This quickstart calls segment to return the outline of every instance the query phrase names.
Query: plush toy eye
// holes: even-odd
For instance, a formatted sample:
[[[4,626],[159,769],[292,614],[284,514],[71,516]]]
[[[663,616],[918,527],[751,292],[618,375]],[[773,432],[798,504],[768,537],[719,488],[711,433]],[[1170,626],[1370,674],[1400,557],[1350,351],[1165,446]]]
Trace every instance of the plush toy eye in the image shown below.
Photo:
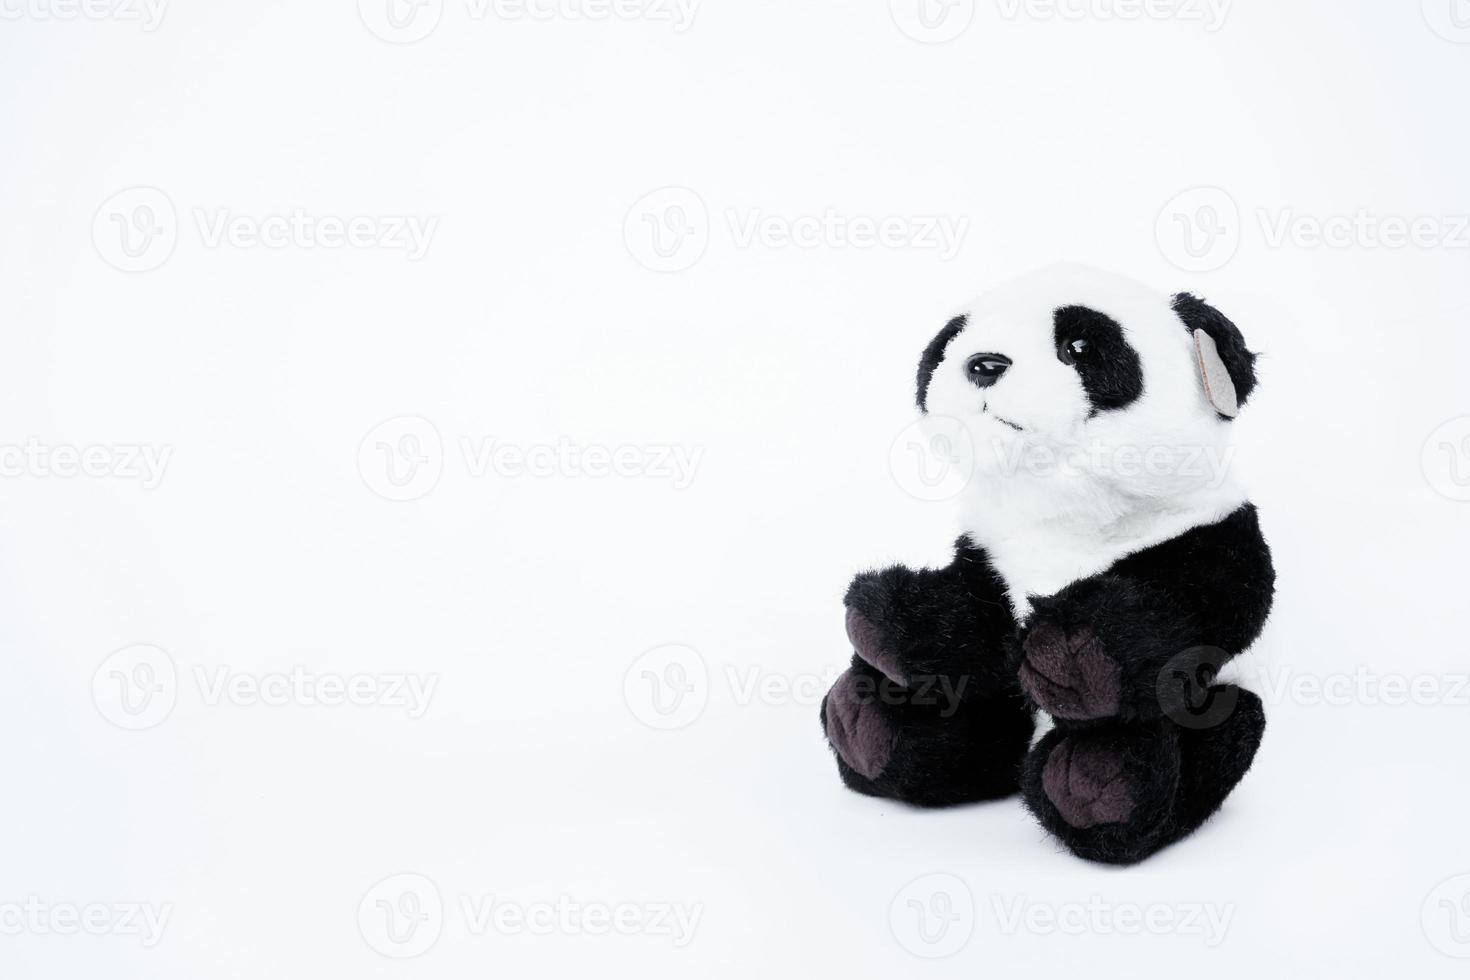
[[[1062,345],[1058,352],[1059,359],[1065,364],[1072,365],[1078,360],[1086,356],[1090,350],[1090,345],[1087,340],[1079,338]]]

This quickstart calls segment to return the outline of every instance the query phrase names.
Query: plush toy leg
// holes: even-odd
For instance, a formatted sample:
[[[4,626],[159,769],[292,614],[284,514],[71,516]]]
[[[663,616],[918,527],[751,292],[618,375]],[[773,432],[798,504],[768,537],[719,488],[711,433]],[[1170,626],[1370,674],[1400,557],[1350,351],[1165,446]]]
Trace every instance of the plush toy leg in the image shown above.
[[[869,795],[893,798],[921,806],[940,806],[1009,796],[1018,790],[1021,765],[1034,729],[1033,717],[1018,692],[978,695],[954,689],[966,680],[929,679],[906,688],[857,656],[852,665],[838,680],[822,703],[821,724],[834,750],[842,781],[852,790]]]
[[[1136,724],[1111,723],[1089,727],[1061,726],[1046,735],[1027,757],[1021,782],[1026,803],[1043,825],[1075,854],[1086,859],[1113,864],[1134,864],[1193,832],[1216,811],[1252,763],[1264,729],[1264,714],[1258,696],[1228,684],[1212,687],[1213,695],[1232,705],[1228,717],[1208,727],[1186,727],[1168,719]]]

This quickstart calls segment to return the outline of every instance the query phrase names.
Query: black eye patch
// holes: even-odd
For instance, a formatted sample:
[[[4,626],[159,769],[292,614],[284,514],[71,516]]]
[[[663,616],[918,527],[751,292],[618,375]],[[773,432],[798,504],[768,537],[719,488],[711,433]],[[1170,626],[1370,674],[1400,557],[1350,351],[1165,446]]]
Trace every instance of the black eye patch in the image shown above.
[[[1091,406],[1090,417],[1104,411],[1124,408],[1139,398],[1144,390],[1141,364],[1138,354],[1126,341],[1121,325],[1105,314],[1084,306],[1068,306],[1057,309],[1054,314],[1054,341],[1059,359],[1076,369]]]
[[[923,352],[917,374],[917,384],[916,403],[921,412],[927,412],[927,392],[935,370],[943,359],[948,345],[964,328],[967,322],[967,316],[958,316],[953,319],[936,335]]]

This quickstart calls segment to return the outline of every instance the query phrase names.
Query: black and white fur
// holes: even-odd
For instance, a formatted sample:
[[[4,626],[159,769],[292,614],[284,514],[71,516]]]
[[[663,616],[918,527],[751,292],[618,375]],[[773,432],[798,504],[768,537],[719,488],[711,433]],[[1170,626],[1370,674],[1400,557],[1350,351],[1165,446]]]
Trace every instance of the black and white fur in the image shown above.
[[[975,449],[976,472],[963,493],[954,562],[942,569],[891,568],[859,574],[846,593],[847,627],[856,655],[823,703],[822,721],[844,781],[853,790],[923,805],[944,805],[1022,793],[1029,810],[1076,855],[1099,861],[1132,864],[1193,831],[1216,810],[1251,764],[1265,726],[1259,698],[1215,679],[1221,664],[1253,643],[1270,610],[1275,572],[1253,508],[1228,469],[1230,421],[1255,387],[1254,360],[1238,329],[1214,308],[1189,294],[1165,295],[1095,270],[1059,266],[988,292],[941,330],[921,356],[917,385],[920,411],[965,428]],[[1035,710],[1050,714],[1054,727],[1033,746]],[[1159,465],[1121,467],[1147,453]]]

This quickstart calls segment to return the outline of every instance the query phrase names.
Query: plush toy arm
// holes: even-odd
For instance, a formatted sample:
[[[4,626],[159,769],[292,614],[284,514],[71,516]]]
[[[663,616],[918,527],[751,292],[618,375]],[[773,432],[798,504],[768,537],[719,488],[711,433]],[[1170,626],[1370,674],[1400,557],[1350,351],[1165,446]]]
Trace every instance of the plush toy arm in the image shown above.
[[[1032,599],[1033,613],[1022,636],[1019,680],[1031,699],[1061,721],[1149,720],[1191,711],[1191,698],[1208,689],[1221,665],[1254,642],[1270,609],[1275,572],[1253,507],[1247,505],[1217,524],[1195,529],[1180,537],[1122,560],[1107,572],[1074,583],[1053,596]]]
[[[999,686],[1012,686],[1005,649],[1016,628],[1002,582],[990,566],[987,555],[962,538],[957,543],[955,560],[943,569],[914,570],[900,565],[859,574],[852,582],[845,597],[847,633],[858,657],[904,688],[943,678],[955,682],[965,678],[964,692],[971,697],[993,691]]]
[[[838,678],[822,704],[821,720],[844,784],[855,791],[931,807],[1007,796],[1018,790],[1021,765],[1035,727],[1032,715],[1016,683],[1008,651],[1016,642],[1015,622],[1001,582],[984,554],[961,538],[952,564],[939,570],[913,570],[899,566],[861,574],[852,582],[846,597],[848,632],[856,652],[851,667]]]

